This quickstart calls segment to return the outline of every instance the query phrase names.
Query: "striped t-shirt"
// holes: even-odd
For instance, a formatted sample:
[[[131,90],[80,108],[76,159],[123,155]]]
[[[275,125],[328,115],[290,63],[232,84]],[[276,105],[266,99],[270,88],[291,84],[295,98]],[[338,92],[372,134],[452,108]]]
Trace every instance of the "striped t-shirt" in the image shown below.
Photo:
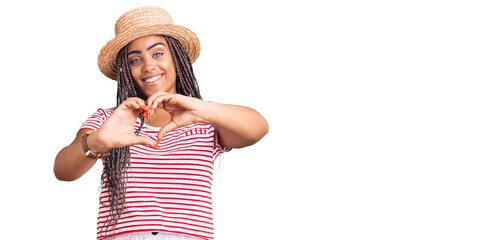
[[[125,208],[115,227],[115,235],[138,232],[166,232],[191,236],[203,239],[213,239],[212,196],[211,190],[214,160],[223,152],[231,149],[222,148],[218,143],[214,126],[198,123],[173,130],[166,134],[159,145],[160,150],[143,145],[134,145],[130,147],[130,168],[127,180],[127,187]],[[100,109],[96,112],[82,125],[81,129],[97,130],[112,113],[114,109]],[[106,223],[108,212],[108,207],[100,205],[98,217],[97,239],[104,239],[112,234],[101,227]],[[148,137],[157,143],[157,135],[160,128],[150,126],[146,122],[138,135]],[[103,203],[108,201],[108,189],[102,184],[100,199]],[[137,119],[135,130],[140,126],[140,120]]]

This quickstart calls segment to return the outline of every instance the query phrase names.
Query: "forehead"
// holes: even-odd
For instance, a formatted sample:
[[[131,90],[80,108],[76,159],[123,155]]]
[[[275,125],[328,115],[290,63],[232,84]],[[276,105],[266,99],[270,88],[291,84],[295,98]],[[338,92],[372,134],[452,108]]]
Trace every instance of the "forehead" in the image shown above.
[[[160,42],[166,45],[167,47],[167,42],[163,36],[155,35],[151,35],[149,36],[141,37],[137,39],[134,40],[128,44],[128,51],[137,50],[144,50],[156,43]]]

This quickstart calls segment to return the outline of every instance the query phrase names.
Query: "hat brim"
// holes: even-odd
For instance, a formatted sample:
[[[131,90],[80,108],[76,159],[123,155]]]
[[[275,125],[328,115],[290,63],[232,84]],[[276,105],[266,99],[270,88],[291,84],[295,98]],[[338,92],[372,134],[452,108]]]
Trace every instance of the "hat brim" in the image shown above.
[[[161,25],[155,25],[135,28],[134,32],[124,32],[110,40],[101,50],[98,56],[98,65],[101,72],[110,79],[117,80],[117,57],[119,50],[134,40],[143,37],[151,35],[165,35],[170,36],[178,40],[189,56],[191,63],[194,63],[200,54],[200,43],[198,38],[195,33],[184,27],[172,24],[165,24]]]

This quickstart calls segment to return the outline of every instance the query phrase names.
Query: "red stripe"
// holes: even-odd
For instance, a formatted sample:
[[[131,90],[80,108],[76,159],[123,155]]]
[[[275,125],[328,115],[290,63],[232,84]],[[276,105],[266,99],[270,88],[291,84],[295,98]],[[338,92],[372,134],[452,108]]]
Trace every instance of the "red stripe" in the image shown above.
[[[193,143],[206,143],[209,145],[198,145],[189,143],[185,144],[172,144],[172,146],[166,144],[162,142],[159,145],[160,148],[164,150],[161,151],[157,150],[158,151],[153,151],[147,147],[143,145],[133,145],[132,151],[138,151],[145,154],[148,154],[153,152],[158,153],[160,153],[164,151],[169,151],[165,154],[169,156],[169,152],[182,150],[187,151],[195,151],[210,152],[212,151],[201,149],[198,148],[208,148],[208,147],[212,148],[212,141],[199,141]],[[152,138],[151,139],[155,141],[157,140],[153,138]]]
[[[207,147],[213,145],[214,141],[212,136],[211,135],[207,136],[187,137],[186,138],[182,140],[185,142],[181,142],[180,139],[174,138],[165,138],[160,142],[160,146],[167,148],[182,147]],[[148,135],[146,135],[146,137],[151,137]]]
[[[151,203],[166,204],[170,204],[174,205],[179,204],[179,205],[195,207],[204,208],[211,210],[212,210],[212,207],[208,207],[208,206],[185,203],[181,203],[177,202],[176,203],[170,202],[166,202],[151,200],[149,201],[127,201],[128,206],[130,206],[130,204],[141,203]],[[145,205],[142,205],[138,206],[131,206],[134,207],[147,206]]]
[[[211,182],[210,182],[206,180],[195,179],[187,178],[177,178],[161,177],[157,177],[137,176],[131,176],[133,177],[128,176],[127,178],[127,182],[130,183],[143,183],[162,184],[177,184],[177,182],[146,182],[136,181],[136,179],[147,179],[156,180],[154,179],[161,180],[175,180],[194,181],[208,183],[207,185],[199,185],[192,183],[193,184],[185,183],[178,183],[180,184],[191,185],[208,187],[211,186]],[[105,187],[105,184],[109,181],[106,179],[102,181],[104,185],[101,187]]]
[[[209,205],[213,204],[211,202],[198,199],[184,198],[169,198],[153,196],[128,196],[128,199],[137,198],[151,198],[163,200],[175,200],[186,201],[199,202],[204,203]]]
[[[124,225],[128,223],[143,222],[149,221],[154,222],[158,222],[171,223],[185,225],[200,228],[204,228],[209,230],[213,230],[213,227],[209,227],[201,225],[194,224],[190,224],[185,222],[172,221],[163,219],[136,219],[138,220],[121,221],[121,222],[117,224],[117,226]],[[134,225],[130,225],[127,227],[132,226]],[[200,230],[194,230],[197,231],[202,231]],[[124,227],[126,227],[125,225]],[[202,232],[204,232],[203,230]]]
[[[196,222],[209,225],[213,225],[213,223],[211,222],[199,220],[191,218],[181,217],[176,217],[163,215],[157,214],[137,214],[139,213],[148,212],[152,212],[157,213],[157,211],[126,211],[122,214],[125,215],[130,215],[121,217],[121,219],[127,219],[135,217],[154,217],[163,218],[176,219],[194,222]],[[106,223],[106,219],[103,221],[98,222],[98,224]],[[106,218],[106,216],[98,218],[98,219],[102,219]],[[210,227],[205,227],[208,228]]]
[[[156,163],[148,162],[142,162],[130,161],[131,165],[137,164],[140,165],[152,165],[171,166],[197,166],[201,167],[208,168],[212,169],[212,166],[204,165],[204,164],[186,163],[178,163],[160,162],[154,162]],[[136,160],[138,159],[133,159]]]
[[[133,209],[152,208],[158,208],[168,210],[177,210],[182,211],[195,212],[202,213],[210,215],[213,213],[211,212],[200,210],[189,208],[183,208],[169,207],[165,207],[154,205],[142,205],[140,206],[128,206],[129,209]],[[107,210],[105,211],[99,211],[100,215],[101,214],[109,211]],[[194,216],[198,216],[203,217],[203,216],[194,214]],[[100,209],[105,208],[103,205]],[[180,212],[179,214],[186,214],[181,212]],[[179,204],[182,205],[184,204]]]
[[[199,218],[203,218],[207,219],[212,220],[212,217],[188,213],[176,212],[169,212],[161,210],[138,210],[133,208],[132,210],[130,209],[127,211],[130,212],[157,212],[166,214],[171,215],[179,215],[190,216]],[[99,214],[102,214],[109,211],[99,211]],[[98,218],[104,218],[108,216],[108,213],[107,215]],[[124,214],[128,212],[126,212],[122,213]]]
[[[174,190],[189,191],[194,191],[207,193],[211,195],[211,193],[212,192],[203,190],[187,188],[183,188],[165,187],[157,187],[139,186],[128,186],[127,189],[157,189]],[[175,194],[184,194],[182,193],[178,193],[178,192]]]
[[[175,200],[191,202],[204,203],[210,205],[210,207],[202,205],[193,204],[187,203],[182,203],[164,202],[154,200],[150,200],[150,202],[160,203],[171,204],[181,204],[189,206],[201,207],[206,208],[213,210],[211,206],[211,202],[194,199],[182,198],[162,198],[146,196],[128,196],[127,199],[140,198],[153,198],[163,200]],[[127,201],[128,205],[130,203],[147,202],[148,201]],[[108,203],[111,201],[109,200],[104,200],[106,201],[101,201],[101,203]]]
[[[131,166],[131,169],[148,169],[165,170],[175,170],[188,171],[192,171],[205,172],[209,174],[213,174],[210,171],[204,170],[193,168],[169,168],[151,167],[141,167]],[[185,173],[180,173],[183,174]]]
[[[158,177],[143,177],[136,176],[132,177],[128,177],[128,182],[131,183],[144,183],[161,184],[165,184],[165,182],[143,182],[135,181],[135,179],[140,179],[159,180],[172,180],[195,181],[200,182],[207,183],[207,185],[198,185],[200,186],[204,186],[210,188],[211,188],[212,183],[206,180],[195,179],[185,178],[178,178]],[[109,180],[104,180],[103,183],[107,183],[108,181]],[[106,188],[106,186],[104,185],[102,185],[102,189]],[[173,184],[177,184],[174,182],[170,183]],[[183,184],[185,183],[180,183]]]
[[[211,189],[211,186],[206,185],[194,184],[188,183],[184,183],[166,182],[153,182],[135,181],[128,181],[128,183],[146,184],[155,184],[160,185],[158,184],[173,185],[178,185],[193,186],[207,188]]]
[[[168,180],[176,180],[193,181],[197,181],[207,183],[210,185],[212,183],[206,180],[197,179],[189,178],[179,178],[161,177],[151,177],[139,176],[135,176],[131,178],[134,179],[147,179]]]
[[[149,228],[151,229],[132,230],[120,232],[121,233],[116,235],[116,236],[120,236],[120,235],[132,233],[137,232],[166,232],[166,230],[165,229],[153,228]],[[214,238],[210,237],[199,235],[183,232],[175,231],[170,230],[169,233],[180,234],[188,235],[191,236],[203,239],[204,240],[210,240]],[[111,236],[111,234],[110,234],[106,236],[99,236],[98,239],[103,239],[109,236]]]
[[[206,175],[191,173],[172,173],[154,172],[147,172],[135,171],[131,171],[132,174],[144,174],[161,175],[180,175],[195,176],[204,177],[210,179],[212,182],[212,178],[208,175]],[[136,178],[138,177],[136,176],[135,176]],[[156,177],[151,177],[154,178]]]
[[[211,206],[210,207],[208,206],[197,204],[184,203],[176,202],[166,202],[154,200],[144,201],[133,201],[127,200],[126,203],[129,207],[139,207],[148,206],[146,205],[131,206],[130,204],[141,203],[155,203],[169,205],[179,205],[196,207],[205,208],[211,210],[213,210]],[[103,204],[107,203],[111,202],[108,200],[100,202]],[[106,208],[109,206],[103,206],[99,208]],[[129,197],[128,195],[127,199],[131,199],[133,197]],[[184,200],[182,199],[177,199],[180,200]],[[140,196],[136,196],[137,198]],[[172,199],[170,200],[174,200],[176,199]],[[210,205],[212,204],[210,203],[209,203]],[[198,201],[201,202],[203,201]]]
[[[129,191],[128,189],[127,194],[148,194],[167,195],[177,195],[188,196],[199,197],[208,199],[212,200],[210,196],[201,195],[197,194],[181,193],[160,192],[144,191]],[[108,194],[102,194],[101,199],[108,197]],[[151,197],[147,195],[146,197]]]
[[[183,153],[177,154],[173,153],[169,153],[165,156],[182,156],[191,157],[195,156],[206,157],[210,157],[211,159],[211,156],[203,154],[197,154],[193,153],[187,154]],[[135,159],[139,159],[142,157],[138,156],[133,156],[130,158]],[[194,158],[188,158],[188,160],[192,160]],[[152,154],[152,156],[157,156],[154,154]],[[150,159],[148,158],[142,158],[145,159]],[[199,160],[203,160],[201,159],[196,159]],[[160,155],[158,156],[162,156],[164,155]],[[178,160],[180,159],[175,159]],[[155,159],[154,157],[153,159]]]
[[[132,225],[120,227],[116,227],[115,229],[116,231],[122,229],[132,228],[137,227],[142,227],[146,226],[151,227],[155,226],[162,227],[173,228],[186,230],[196,232],[204,233],[209,235],[213,235],[213,232],[205,231],[191,228],[176,226],[167,225],[163,224],[134,224],[136,225]]]

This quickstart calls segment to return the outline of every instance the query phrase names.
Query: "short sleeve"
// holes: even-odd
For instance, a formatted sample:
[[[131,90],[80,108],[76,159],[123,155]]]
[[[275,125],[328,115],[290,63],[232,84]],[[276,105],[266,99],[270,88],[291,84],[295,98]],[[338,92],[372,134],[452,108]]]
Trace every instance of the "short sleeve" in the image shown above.
[[[217,129],[215,126],[214,131],[214,142],[213,155],[213,159],[217,159],[222,153],[228,152],[232,150],[232,148],[226,147],[221,146],[219,143],[218,138]]]
[[[98,130],[104,122],[111,114],[111,110],[109,109],[105,110],[100,108],[87,119],[82,125],[80,129],[85,129]]]

